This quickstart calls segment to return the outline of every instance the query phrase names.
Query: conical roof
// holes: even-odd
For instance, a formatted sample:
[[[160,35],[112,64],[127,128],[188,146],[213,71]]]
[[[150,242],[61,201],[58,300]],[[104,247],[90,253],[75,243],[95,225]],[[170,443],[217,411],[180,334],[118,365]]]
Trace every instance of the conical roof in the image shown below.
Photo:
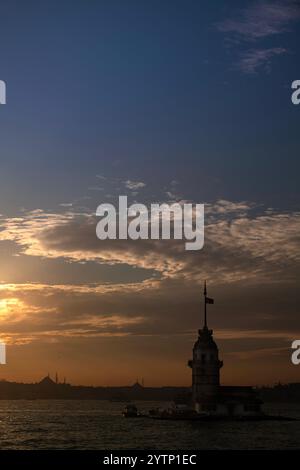
[[[208,329],[205,325],[203,328],[199,330],[199,336],[194,346],[194,349],[217,350],[218,350],[217,346],[213,338],[213,330]]]

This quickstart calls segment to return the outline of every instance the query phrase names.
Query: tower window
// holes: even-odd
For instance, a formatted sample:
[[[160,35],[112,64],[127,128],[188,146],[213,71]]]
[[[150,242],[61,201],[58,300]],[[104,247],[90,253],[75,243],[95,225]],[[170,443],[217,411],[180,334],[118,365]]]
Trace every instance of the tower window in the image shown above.
[[[204,354],[202,354],[201,357],[202,362],[205,362],[206,360],[206,355]]]

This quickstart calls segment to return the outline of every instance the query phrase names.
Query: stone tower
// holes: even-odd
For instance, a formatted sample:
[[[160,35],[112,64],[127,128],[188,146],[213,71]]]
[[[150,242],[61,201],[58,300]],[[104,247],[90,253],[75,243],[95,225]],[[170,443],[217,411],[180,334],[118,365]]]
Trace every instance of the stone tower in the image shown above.
[[[199,336],[193,348],[193,359],[188,362],[189,367],[192,369],[192,398],[194,406],[198,409],[201,404],[206,403],[213,402],[218,393],[220,384],[220,369],[224,363],[219,360],[218,348],[213,338],[213,330],[208,329],[207,324],[206,305],[215,303],[213,299],[207,297],[206,284],[205,282],[204,289],[204,325],[202,329],[199,329]]]

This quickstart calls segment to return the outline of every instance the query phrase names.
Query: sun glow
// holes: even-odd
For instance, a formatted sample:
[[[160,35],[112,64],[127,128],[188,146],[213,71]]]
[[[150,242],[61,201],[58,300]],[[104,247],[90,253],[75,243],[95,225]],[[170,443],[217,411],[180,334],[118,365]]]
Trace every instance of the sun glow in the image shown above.
[[[7,299],[1,299],[0,302],[0,317],[1,319],[6,318],[11,315],[15,313],[18,308],[20,307],[20,303],[19,299],[15,298],[9,298]]]

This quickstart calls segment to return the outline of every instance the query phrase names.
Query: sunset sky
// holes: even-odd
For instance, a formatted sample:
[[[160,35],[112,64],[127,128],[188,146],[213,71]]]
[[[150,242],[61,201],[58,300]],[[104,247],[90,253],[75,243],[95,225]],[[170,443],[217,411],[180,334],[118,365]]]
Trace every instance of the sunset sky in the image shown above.
[[[215,305],[208,307],[208,324],[212,327],[224,364],[221,374],[223,384],[268,384],[300,380],[300,367],[291,365],[291,342],[300,338],[300,268],[299,150],[300,107],[291,103],[291,83],[300,77],[300,2],[291,0],[265,1],[214,1],[170,0],[29,1],[1,0],[0,79],[7,83],[7,105],[0,105],[0,337],[7,345],[7,364],[0,366],[0,378],[26,382],[37,381],[49,373],[74,384],[126,385],[144,377],[145,385],[190,385],[192,371],[186,366],[203,320],[203,283],[206,278],[209,296],[215,298]],[[185,251],[183,241],[99,241],[96,236],[96,207],[105,201],[116,205],[119,195],[127,195],[129,202],[144,203],[186,201],[205,204],[205,243],[202,251]]]

